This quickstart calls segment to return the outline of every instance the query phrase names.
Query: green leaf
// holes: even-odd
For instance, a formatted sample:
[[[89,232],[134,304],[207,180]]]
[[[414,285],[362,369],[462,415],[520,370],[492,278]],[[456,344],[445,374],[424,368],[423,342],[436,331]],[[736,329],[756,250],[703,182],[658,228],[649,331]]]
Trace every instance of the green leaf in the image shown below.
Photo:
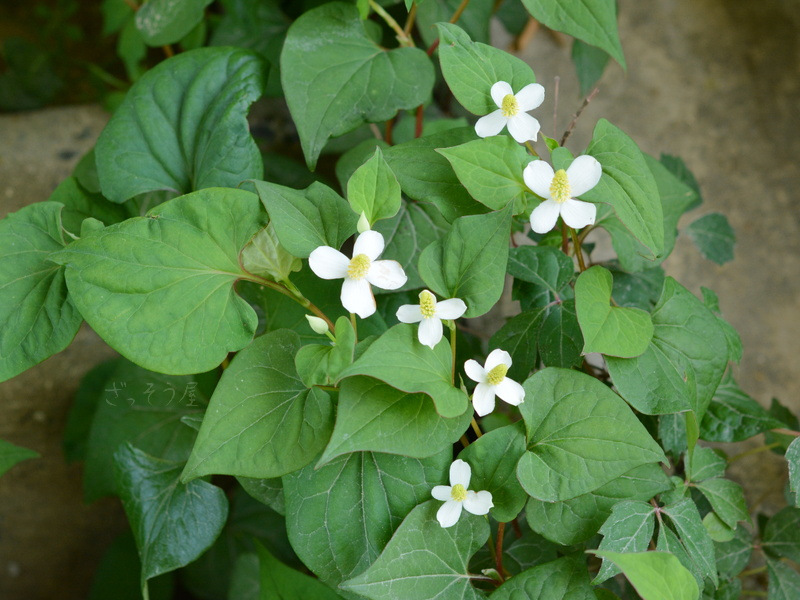
[[[508,251],[512,208],[510,204],[505,209],[487,214],[461,217],[455,221],[443,240],[432,243],[419,256],[419,274],[430,289],[444,298],[460,298],[467,304],[467,310],[464,316],[468,318],[482,315],[489,311],[501,297],[504,285]]]
[[[662,153],[658,161],[663,165],[677,178],[683,183],[692,189],[694,196],[692,203],[685,210],[691,210],[702,204],[703,201],[701,191],[698,183],[692,172],[688,168],[684,162],[680,157],[670,155]]]
[[[781,421],[771,416],[769,412],[742,390],[728,371],[718,387],[702,421],[700,429],[702,439],[714,442],[738,442],[775,428],[781,428],[785,426]]]
[[[443,340],[432,349],[419,343],[417,337],[417,325],[399,324],[390,329],[376,340],[354,363],[340,374],[340,379],[356,375],[365,375],[376,378],[397,389],[406,392],[426,394],[432,398],[438,412],[442,417],[449,418],[462,416],[467,406],[467,397],[463,390],[453,387],[451,380],[452,357],[449,342]],[[398,369],[396,365],[403,365],[403,369]]]
[[[607,355],[624,358],[631,358],[641,355],[647,349],[653,335],[653,324],[650,316],[647,312],[634,308],[624,308],[610,306],[613,278],[608,270],[598,265],[591,267],[579,275],[575,284],[575,299],[578,319],[584,339],[583,353],[598,352]]]
[[[212,545],[224,526],[227,517],[228,505],[224,491],[204,481],[182,484],[178,481],[183,464],[152,457],[126,442],[114,454],[118,490],[127,516],[133,530],[142,564],[141,581],[143,589],[148,579],[184,566],[193,561]]]
[[[491,492],[494,505],[490,514],[497,522],[509,522],[516,518],[525,504],[527,497],[516,478],[516,464],[526,449],[523,423],[518,422],[485,434],[467,446],[457,457],[472,465],[472,475],[469,488],[477,490],[486,490]]]
[[[591,492],[560,502],[544,502],[531,497],[526,506],[526,517],[530,527],[550,540],[562,545],[570,545],[586,541],[594,535],[610,515],[614,505],[621,500],[631,500],[648,501],[657,494],[670,488],[670,484],[660,465],[649,463],[636,468]]]
[[[89,503],[101,497],[119,493],[116,487],[113,460],[114,452],[125,442],[135,443],[136,448],[156,458],[177,462],[186,461],[197,433],[180,421],[186,416],[201,415],[208,401],[202,376],[174,376],[148,371],[119,357],[100,373],[105,377],[95,380],[94,397],[91,401],[95,408],[90,428],[87,432],[83,485],[85,500]]]
[[[780,561],[767,559],[768,579],[768,600],[793,600],[800,595],[800,574],[789,565]]]
[[[358,168],[349,179],[347,185],[347,199],[356,215],[365,214],[371,226],[380,219],[387,219],[396,215],[401,206],[401,189],[396,177],[384,158],[381,149],[377,147],[373,156]]]
[[[277,281],[286,280],[292,272],[298,271],[303,267],[300,259],[287,252],[280,244],[273,223],[269,223],[265,228],[258,232],[242,251],[241,258],[243,269],[250,273]]]
[[[598,550],[625,553],[645,552],[653,536],[655,525],[655,508],[647,502],[635,501],[621,501],[614,506],[611,514],[598,532],[603,535],[603,539]],[[620,569],[612,562],[604,559],[601,568],[591,583],[598,584],[619,573]]]
[[[616,15],[616,4],[614,0],[565,0],[555,3],[542,0],[521,0],[533,17],[549,28],[568,34],[586,43],[599,48],[611,55],[624,69],[626,65],[617,30]]]
[[[142,600],[140,585],[141,562],[132,532],[128,529],[116,537],[107,548],[95,570],[87,600],[106,600],[111,597],[117,600]],[[170,600],[173,596],[173,576],[169,573],[151,580],[148,584],[150,600]]]
[[[597,186],[582,195],[582,199],[597,203],[609,203],[613,208],[618,218],[634,237],[648,249],[652,258],[660,256],[664,248],[664,222],[658,186],[645,158],[633,140],[622,131],[602,118],[596,125],[591,142],[585,153],[593,156],[602,164],[603,174]]]
[[[500,210],[512,201],[515,213],[521,213],[526,207],[526,196],[529,192],[522,175],[525,166],[531,161],[531,157],[524,148],[509,137],[501,136],[494,136],[483,139],[474,140],[455,147],[438,150],[450,163],[458,178],[473,198],[493,210]]]
[[[734,538],[735,531],[723,522],[714,511],[709,511],[703,518],[702,522],[713,542],[726,542]]]
[[[733,249],[736,242],[735,233],[725,216],[720,213],[709,213],[693,221],[686,229],[689,236],[705,258],[721,265],[732,260],[734,256]]]
[[[135,216],[129,206],[116,204],[107,200],[99,193],[90,193],[83,187],[75,177],[69,177],[60,183],[48,199],[48,201],[62,203],[64,207],[61,213],[61,219],[65,229],[74,234],[80,234],[81,224],[88,218],[94,218],[106,225],[117,223],[122,221],[130,216]]]
[[[0,381],[5,381],[69,346],[83,319],[68,295],[63,269],[49,261],[50,257],[65,247],[66,242],[61,225],[62,204],[54,202],[41,202],[23,208],[0,221],[0,312],[0,321],[3,333],[0,343]]]
[[[257,325],[257,317],[252,308],[233,291],[235,282],[246,275],[239,264],[239,252],[256,233],[267,223],[256,194],[232,189],[208,189],[183,196],[155,207],[144,217],[137,217],[106,228],[72,243],[52,259],[68,266],[66,277],[71,297],[92,328],[111,346],[138,365],[165,373],[180,374],[206,371],[217,366],[230,352],[239,350],[251,341]]]
[[[800,442],[800,438],[795,438],[790,444],[785,453],[785,458],[788,464],[789,480],[789,484],[790,490],[796,494],[800,489]]]
[[[101,398],[98,391],[103,389],[105,383],[111,376],[117,364],[117,359],[98,364],[82,377],[70,408],[63,434],[62,446],[67,463],[86,459],[86,450],[91,426]]]
[[[278,330],[259,337],[236,356],[224,373],[211,399],[196,442],[182,477],[184,481],[211,474],[226,474],[257,478],[277,477],[304,467],[326,445],[333,427],[333,406],[328,394],[317,388],[307,389],[297,375],[293,360],[300,345],[298,334],[287,330]]]
[[[597,600],[590,584],[586,565],[581,561],[573,557],[566,556],[535,567],[516,575],[491,594],[492,600],[515,600],[523,598],[535,598],[539,600]]]
[[[285,516],[286,512],[282,481],[281,478],[260,478],[236,477],[238,481],[246,493],[256,500],[267,506],[280,515]]]
[[[748,530],[742,525],[738,525],[735,531],[734,537],[730,541],[721,543],[715,543],[716,566],[719,573],[722,577],[734,577],[740,573],[747,565],[750,561],[753,550],[753,544],[752,537]]]
[[[590,45],[578,39],[574,39],[571,56],[575,66],[580,88],[580,96],[588,96],[601,78],[610,58],[609,54],[601,49]]]
[[[704,579],[700,568],[696,562],[689,554],[686,548],[672,527],[661,521],[655,550],[668,552],[677,557],[680,562],[693,576],[699,588],[704,587]],[[713,512],[708,514],[713,515]]]
[[[342,370],[352,364],[356,340],[354,331],[349,318],[342,316],[337,319],[335,326],[335,335],[336,343],[332,345],[310,344],[299,349],[295,358],[295,364],[299,377],[308,388],[317,385],[330,385],[337,380]]]
[[[417,27],[426,46],[430,47],[437,39],[437,26],[450,20],[459,8],[462,0],[425,0],[418,2]],[[469,37],[479,42],[490,43],[489,25],[495,9],[494,0],[471,0],[462,10],[458,22]]]
[[[279,598],[283,600],[305,600],[311,598],[318,600],[336,600],[342,597],[318,580],[287,566],[274,557],[268,550],[258,543],[256,549],[258,554],[260,566],[260,598],[267,600],[273,598]]]
[[[787,558],[795,562],[800,562],[800,537],[798,533],[800,526],[800,509],[793,507],[785,507],[769,519],[763,531],[762,547],[769,555]]]
[[[725,334],[728,345],[728,361],[739,363],[743,355],[743,348],[741,338],[739,334],[734,327],[723,318],[720,310],[718,297],[714,291],[701,286],[701,290],[704,304],[714,313],[718,320],[718,323],[723,330]]]
[[[392,118],[398,110],[415,108],[428,100],[434,81],[433,65],[423,50],[412,48],[401,48],[385,51],[369,37],[355,6],[338,2],[325,4],[301,15],[289,29],[281,56],[281,76],[287,102],[296,125],[307,163],[312,170],[322,149],[329,138],[348,132],[364,122],[380,122]]]
[[[358,216],[353,214],[345,200],[330,188],[318,182],[313,183],[304,190],[300,191],[280,185],[262,181],[255,181],[256,190],[269,215],[281,244],[288,252],[300,258],[306,258],[317,247],[328,246],[338,249],[355,232]]]
[[[18,446],[4,440],[0,440],[0,477],[15,465],[25,460],[40,457],[38,453],[32,450]]]
[[[687,475],[690,476],[690,481],[696,482],[717,477],[722,477],[727,467],[727,461],[724,453],[720,450],[697,446],[694,451],[691,460],[691,468],[686,470]],[[684,457],[685,462],[688,461],[688,455]]]
[[[697,565],[702,576],[710,578],[716,586],[718,580],[714,559],[714,550],[713,543],[701,520],[697,507],[691,499],[687,498],[675,504],[666,506],[661,509],[662,514],[667,515],[675,527],[679,537],[689,556]]]
[[[489,343],[490,350],[499,348],[509,353],[512,358],[512,365],[506,375],[515,380],[525,380],[536,365],[536,359],[538,351],[538,338],[543,320],[547,313],[547,309],[536,309],[518,314],[511,319],[492,336]]]
[[[625,306],[636,307],[651,312],[659,299],[665,278],[664,270],[659,266],[634,273],[629,273],[618,269],[615,265],[606,263],[615,280],[612,290],[612,296],[619,306]]]
[[[231,571],[231,578],[227,598],[230,600],[261,600],[260,595],[260,566],[258,556],[253,552],[246,552],[239,555]]]
[[[569,299],[548,308],[541,327],[538,340],[540,356],[544,365],[565,368],[578,367],[583,361],[582,351],[583,345],[583,339],[576,313],[575,300]]]
[[[470,406],[462,415],[451,418],[443,418],[438,414],[431,398],[427,394],[402,392],[379,381],[365,377],[349,377],[341,382],[336,422],[332,436],[318,464],[324,464],[342,454],[358,451],[377,451],[419,458],[435,455],[452,444],[466,431],[473,414]]]
[[[605,551],[598,551],[594,553],[600,557],[611,561],[618,566],[644,600],[699,600],[700,594],[697,583],[692,575],[679,561],[674,555],[664,552],[646,552],[625,554]]]
[[[744,521],[749,522],[750,520],[742,488],[739,484],[729,480],[720,478],[714,478],[695,483],[695,487],[702,493],[709,502],[717,515],[729,528],[735,528],[738,521]]]
[[[97,169],[103,195],[114,202],[120,203],[141,193],[157,190],[168,190],[178,195],[209,187],[237,187],[243,180],[260,178],[263,170],[261,155],[249,132],[246,116],[246,108],[261,95],[264,84],[264,63],[255,53],[233,48],[201,48],[172,57],[150,70],[133,85],[101,134],[96,145]]]
[[[529,65],[520,59],[497,48],[478,42],[473,42],[467,33],[457,26],[449,23],[438,23],[440,37],[439,56],[443,76],[454,96],[462,106],[472,113],[478,115],[485,115],[498,109],[490,94],[491,86],[500,81],[508,82],[515,92],[536,81],[533,71]]]
[[[472,199],[465,188],[460,182],[447,159],[435,150],[462,144],[476,138],[473,128],[457,128],[426,136],[388,148],[384,153],[385,158],[398,180],[404,193],[413,200],[431,203],[436,206],[447,221],[451,222],[461,216],[486,212],[486,207]]]
[[[535,498],[546,501],[566,500],[594,490],[638,466],[665,460],[664,454],[624,401],[601,382],[585,374],[569,370],[548,368],[538,372],[524,383],[526,397],[536,401],[520,404],[520,411],[526,424],[528,450],[520,460],[517,469],[518,479],[528,494]]]
[[[571,258],[556,248],[547,246],[522,246],[517,248],[512,248],[509,253],[508,273],[518,280],[535,284],[534,290],[526,288],[527,301],[535,306],[544,306],[560,299],[564,292],[574,273],[574,265]]]
[[[476,600],[485,596],[471,586],[468,568],[468,560],[486,541],[489,535],[489,527],[485,518],[464,512],[455,526],[442,528],[434,516],[442,503],[432,500],[417,507],[409,513],[375,562],[359,576],[344,582],[341,587],[374,600],[386,598],[424,598],[432,600],[448,600],[453,597],[462,600]]]
[[[714,316],[694,295],[671,278],[666,277],[659,301],[652,313],[654,332],[649,346],[642,356],[632,359],[606,358],[609,372],[619,393],[638,411],[648,414],[674,413],[692,408],[700,419],[708,406],[727,365],[727,347],[725,337]]]
[[[359,452],[343,456],[320,468],[310,465],[283,478],[287,512],[287,529],[292,546],[302,561],[323,581],[334,586],[374,564],[376,559],[406,515],[418,504],[429,498],[432,487],[441,482],[453,455],[449,449],[435,456],[422,460],[377,453]],[[441,529],[434,516],[430,515],[437,528]]]
[[[176,43],[183,38],[203,20],[205,9],[213,0],[149,0],[139,7],[135,14],[135,20],[137,28],[148,45],[156,47]]]

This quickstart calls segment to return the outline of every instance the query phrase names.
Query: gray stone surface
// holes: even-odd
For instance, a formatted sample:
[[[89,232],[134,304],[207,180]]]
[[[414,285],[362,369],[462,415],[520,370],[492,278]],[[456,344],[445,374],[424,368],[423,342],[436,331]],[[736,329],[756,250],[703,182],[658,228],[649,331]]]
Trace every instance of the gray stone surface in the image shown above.
[[[725,212],[738,235],[735,261],[720,267],[702,258],[685,236],[679,238],[674,255],[665,263],[668,272],[697,294],[701,284],[719,292],[723,313],[742,334],[746,354],[736,373],[742,387],[765,405],[774,396],[800,411],[796,390],[800,364],[796,347],[800,298],[797,258],[800,248],[797,190],[800,186],[798,103],[800,94],[798,26],[800,19],[794,0],[665,0],[645,2],[620,0],[621,35],[629,66],[627,74],[612,64],[601,84],[601,92],[586,110],[568,146],[579,152],[585,147],[597,118],[605,117],[631,135],[650,154],[665,152],[683,157],[700,182],[706,204],[680,222],[682,227],[708,211]],[[0,386],[0,437],[37,450],[44,458],[19,465],[0,480],[0,598],[33,600],[58,597],[64,600],[83,597],[91,569],[119,522],[119,510],[112,502],[84,508],[80,498],[79,467],[64,464],[59,442],[67,409],[80,377],[95,363],[112,353],[85,327],[68,351]],[[92,106],[55,109],[0,117],[0,216],[46,198],[99,133],[107,115]],[[538,34],[523,54],[548,90],[547,102],[538,112],[545,133],[552,136],[553,76],[561,76],[557,132],[562,132],[580,102],[569,56],[569,44],[558,46],[549,35]],[[767,453],[736,462],[738,480],[747,482],[749,498],[769,513],[780,503],[784,461]]]

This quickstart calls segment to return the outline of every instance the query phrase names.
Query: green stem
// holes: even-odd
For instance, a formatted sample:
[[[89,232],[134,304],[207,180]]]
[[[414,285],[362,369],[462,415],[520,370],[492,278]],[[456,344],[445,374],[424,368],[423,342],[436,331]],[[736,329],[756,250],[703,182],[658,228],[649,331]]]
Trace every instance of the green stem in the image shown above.
[[[335,325],[319,308],[302,295],[298,289],[288,281],[283,281],[284,285],[266,279],[249,273],[244,279],[274,290],[289,297],[308,310],[325,321],[331,330],[335,330]],[[287,282],[294,290],[287,287]]]
[[[754,455],[762,452],[770,450],[781,445],[780,441],[769,444],[760,446],[746,451],[728,458],[728,464],[732,463],[748,456]]]
[[[449,326],[451,331],[450,341],[452,357],[451,376],[451,382],[455,387],[456,363],[456,348],[457,330],[453,321]]]
[[[394,30],[397,35],[397,39],[401,46],[410,47],[414,47],[413,41],[406,33],[393,17],[379,4],[374,0],[369,0],[369,5],[386,23],[390,28]]]
[[[358,343],[357,322],[355,313],[350,313],[350,318],[352,327],[354,332],[355,342],[356,343]]]
[[[410,37],[411,33],[416,17],[417,9],[417,5],[415,1],[412,5],[409,11],[407,19],[405,24],[403,30],[406,36]]]
[[[470,0],[462,0],[459,6],[453,14],[449,21],[451,24],[455,24],[457,22],[468,5]]]
[[[471,421],[471,426],[477,437],[480,438],[483,434],[476,420],[473,415],[473,417]]]
[[[533,156],[539,157],[539,154],[538,154],[533,146],[530,141],[525,141],[525,145],[529,151]]]
[[[686,461],[687,467],[687,480],[692,480],[692,467],[694,451],[699,437],[699,429],[696,417],[696,413],[692,410],[685,413],[687,441],[687,456],[688,460]]]
[[[578,237],[576,232],[573,228],[569,227],[569,231],[573,242],[574,250],[576,256],[578,260],[580,272],[586,271],[586,266],[584,260],[581,243]]]
[[[498,525],[498,532],[495,550],[495,556],[496,568],[501,581],[505,581],[503,565],[503,542],[505,523],[501,521]]]
[[[764,591],[745,590],[741,590],[741,595],[745,596],[767,597],[768,593]]]
[[[749,576],[758,574],[763,572],[767,570],[767,565],[763,566],[744,571],[743,571],[737,576],[740,578],[745,578]]]

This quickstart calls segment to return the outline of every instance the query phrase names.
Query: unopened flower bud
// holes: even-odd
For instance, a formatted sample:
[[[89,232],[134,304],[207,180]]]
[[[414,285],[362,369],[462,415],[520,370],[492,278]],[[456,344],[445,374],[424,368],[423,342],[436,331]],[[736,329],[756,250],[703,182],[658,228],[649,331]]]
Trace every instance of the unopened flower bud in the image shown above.
[[[357,224],[357,229],[358,233],[363,233],[371,228],[369,221],[366,216],[363,210]]]
[[[319,334],[323,334],[327,333],[329,329],[328,325],[324,319],[315,316],[309,315],[305,315],[306,318],[311,328],[315,333]]]

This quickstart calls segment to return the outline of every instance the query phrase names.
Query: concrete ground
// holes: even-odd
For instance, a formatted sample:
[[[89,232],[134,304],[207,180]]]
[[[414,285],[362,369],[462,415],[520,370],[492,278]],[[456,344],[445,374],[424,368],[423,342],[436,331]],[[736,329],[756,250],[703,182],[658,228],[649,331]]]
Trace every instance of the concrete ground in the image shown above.
[[[797,114],[800,107],[800,10],[794,0],[663,0],[647,2],[620,0],[620,34],[628,62],[628,74],[612,64],[601,82],[601,92],[585,111],[568,146],[579,152],[586,146],[595,122],[603,116],[630,134],[646,152],[680,155],[698,178],[706,203],[680,223],[684,226],[705,212],[725,212],[737,234],[736,260],[721,267],[703,259],[686,237],[679,238],[674,254],[665,264],[668,272],[698,295],[701,284],[718,292],[725,317],[741,332],[746,354],[735,374],[743,388],[765,405],[774,396],[800,412],[796,381],[800,373],[800,358],[795,346],[800,299],[797,257],[800,253],[800,220],[796,190],[800,187],[800,125]],[[112,501],[82,506],[78,466],[64,464],[59,442],[67,411],[78,381],[91,365],[112,354],[86,327],[68,350],[0,387],[0,437],[37,450],[43,458],[25,462],[0,479],[0,597],[12,600],[75,599],[84,597],[90,572],[119,522],[119,509]],[[82,105],[0,117],[0,216],[45,198],[95,140],[107,117],[98,107]],[[558,46],[549,35],[538,34],[523,53],[548,91],[546,103],[538,113],[545,133],[552,136],[552,77],[561,76],[557,132],[562,132],[580,101],[567,46]],[[782,460],[767,453],[737,463],[737,478],[747,484],[750,501],[761,497],[761,508],[771,513],[779,503],[784,469]]]

